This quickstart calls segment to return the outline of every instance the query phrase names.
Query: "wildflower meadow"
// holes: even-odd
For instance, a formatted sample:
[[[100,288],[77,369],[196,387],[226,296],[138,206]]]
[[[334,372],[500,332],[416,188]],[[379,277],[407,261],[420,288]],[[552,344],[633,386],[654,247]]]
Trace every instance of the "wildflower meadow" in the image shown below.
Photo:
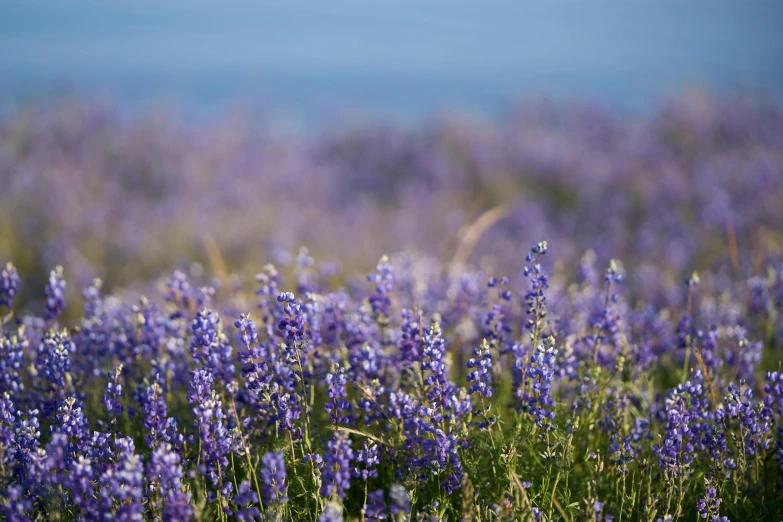
[[[651,115],[628,119],[594,109],[532,104],[497,125],[452,118],[416,130],[377,125],[300,137],[250,131],[232,119],[192,131],[169,119],[128,120],[107,108],[78,104],[17,113],[3,120],[0,138],[0,425],[0,517],[10,521],[454,521],[783,521],[783,115],[777,107],[736,99],[675,102]]]

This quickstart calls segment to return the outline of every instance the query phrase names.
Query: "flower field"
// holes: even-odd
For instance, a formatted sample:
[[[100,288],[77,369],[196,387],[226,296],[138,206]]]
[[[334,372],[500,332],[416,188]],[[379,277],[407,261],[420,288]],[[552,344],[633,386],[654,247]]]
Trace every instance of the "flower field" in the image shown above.
[[[107,107],[77,103],[21,111],[0,121],[0,512],[4,520],[537,521],[766,521],[783,519],[783,114],[777,106],[741,99],[692,98],[670,103],[654,114],[630,119],[592,108],[537,104],[521,107],[505,121],[489,124],[451,116],[414,130],[379,124],[326,130],[315,136],[294,137],[229,118],[192,128],[163,116],[129,121]]]

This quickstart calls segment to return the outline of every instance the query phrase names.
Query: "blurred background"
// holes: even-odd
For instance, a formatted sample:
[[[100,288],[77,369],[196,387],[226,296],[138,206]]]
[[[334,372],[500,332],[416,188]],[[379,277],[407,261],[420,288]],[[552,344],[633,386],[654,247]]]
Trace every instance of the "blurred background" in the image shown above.
[[[161,2],[4,2],[0,22],[0,77],[6,108],[63,90],[103,96],[134,112],[170,103],[189,115],[214,115],[239,103],[262,106],[280,118],[308,125],[347,115],[374,116],[396,121],[417,122],[447,109],[489,117],[503,116],[510,103],[534,97],[597,102],[607,107],[647,112],[663,99],[680,94],[684,88],[705,87],[721,94],[738,90],[762,90],[777,96],[783,95],[782,43],[783,5],[774,1],[604,1],[599,3],[584,1],[531,2],[444,0],[377,2],[346,0],[334,3],[298,0],[279,2],[241,0],[222,3],[176,0]]]
[[[440,261],[457,259],[516,274],[529,245],[545,236],[557,258],[574,265],[590,247],[602,258],[621,257],[631,267],[655,266],[674,281],[698,266],[718,266],[750,277],[764,257],[779,252],[783,227],[783,30],[783,3],[774,1],[584,1],[530,2],[442,0],[379,2],[250,1],[54,2],[3,1],[0,12],[0,260],[14,260],[26,282],[26,295],[39,295],[49,269],[61,263],[78,288],[99,275],[110,286],[148,280],[195,260],[222,272],[258,271],[268,259],[285,264],[306,244],[318,258],[334,260],[340,268],[367,272],[382,253],[410,249]]]

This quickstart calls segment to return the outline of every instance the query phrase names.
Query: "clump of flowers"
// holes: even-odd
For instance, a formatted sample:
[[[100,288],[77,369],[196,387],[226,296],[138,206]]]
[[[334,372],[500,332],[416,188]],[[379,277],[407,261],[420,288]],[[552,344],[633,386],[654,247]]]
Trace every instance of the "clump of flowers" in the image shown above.
[[[13,299],[20,284],[14,270],[3,271],[0,295],[5,312],[0,329],[0,515],[9,520],[40,520],[55,512],[64,520],[92,520],[95,513],[117,520],[357,520],[398,522],[417,520],[611,520],[757,519],[774,517],[783,483],[783,377],[777,368],[778,336],[768,322],[772,309],[759,305],[759,283],[708,276],[672,287],[679,297],[668,303],[650,289],[634,289],[634,272],[611,260],[602,280],[594,253],[584,256],[576,283],[561,266],[545,271],[546,241],[531,248],[520,281],[490,278],[483,271],[462,266],[435,271],[431,261],[403,256],[395,271],[384,257],[368,282],[359,277],[339,289],[307,251],[300,251],[298,261],[264,268],[256,298],[236,280],[228,291],[193,290],[217,287],[178,271],[161,293],[127,302],[122,296],[105,295],[96,281],[82,292],[86,316],[65,322],[62,271],[52,272],[44,317],[18,317]],[[221,317],[231,317],[234,328],[222,329]]]

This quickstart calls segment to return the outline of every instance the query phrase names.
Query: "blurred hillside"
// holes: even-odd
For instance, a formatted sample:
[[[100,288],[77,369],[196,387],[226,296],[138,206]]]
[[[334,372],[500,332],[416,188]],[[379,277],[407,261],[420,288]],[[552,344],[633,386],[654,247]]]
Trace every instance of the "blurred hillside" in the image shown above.
[[[566,262],[576,263],[588,247],[623,260],[629,266],[659,265],[676,278],[702,266],[724,266],[751,275],[758,257],[780,247],[783,216],[783,111],[774,103],[745,98],[718,99],[702,94],[671,101],[647,117],[623,117],[587,106],[543,103],[522,105],[500,123],[486,124],[455,115],[412,128],[377,124],[328,129],[311,138],[291,137],[272,128],[260,129],[234,117],[192,127],[157,112],[138,118],[125,118],[112,106],[76,101],[28,107],[3,119],[0,129],[0,259],[14,261],[26,282],[25,296],[40,295],[48,269],[61,263],[77,289],[86,286],[93,276],[103,277],[108,287],[146,279],[197,260],[214,270],[257,271],[269,259],[282,263],[304,244],[319,259],[333,260],[348,268],[368,271],[381,254],[409,248],[445,261],[456,257],[516,274],[529,244],[546,237]]]

